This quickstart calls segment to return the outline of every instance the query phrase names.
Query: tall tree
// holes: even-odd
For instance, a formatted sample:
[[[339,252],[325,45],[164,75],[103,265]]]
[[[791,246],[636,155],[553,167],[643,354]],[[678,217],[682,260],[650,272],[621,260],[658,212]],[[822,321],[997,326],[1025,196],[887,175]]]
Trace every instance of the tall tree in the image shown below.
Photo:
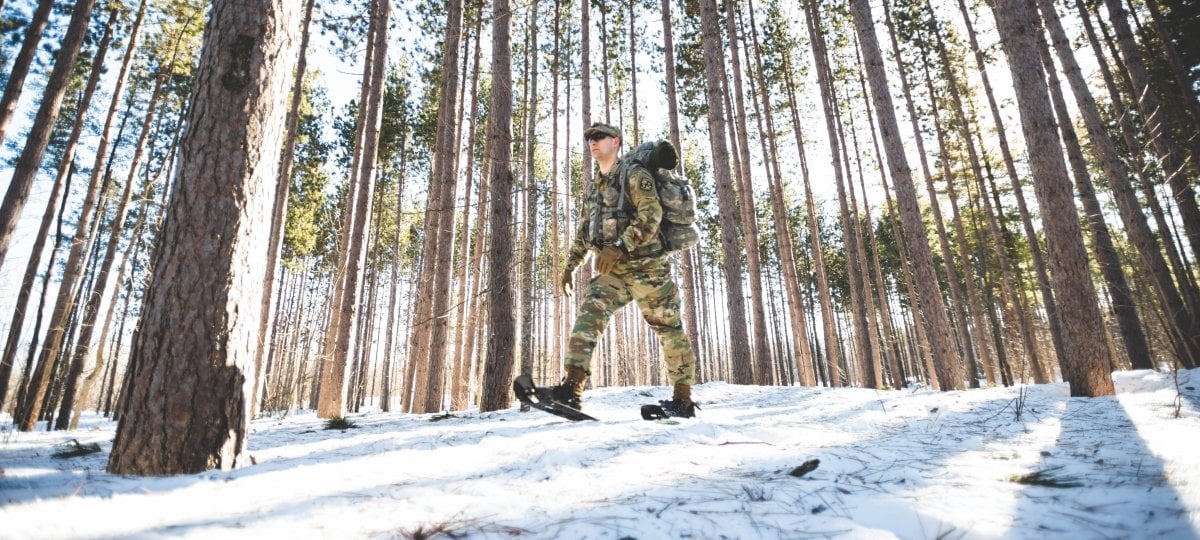
[[[491,215],[489,256],[487,361],[484,373],[480,411],[490,411],[506,408],[511,404],[510,389],[514,367],[515,330],[513,316],[512,251],[513,187],[512,154],[512,77],[510,38],[511,12],[509,0],[493,0],[492,11],[493,22],[492,27],[491,103],[489,108],[486,156],[491,168],[489,173]],[[584,0],[585,26],[588,0]]]
[[[22,210],[28,198],[44,153],[48,145],[82,45],[96,0],[79,0],[75,4],[72,16],[44,90],[41,101],[21,153],[13,170],[13,175],[0,208],[0,267],[2,265]]]
[[[270,231],[260,225],[269,221],[286,110],[281,106],[295,62],[294,43],[300,4],[283,0],[275,0],[251,6],[228,0],[213,1],[184,134],[176,188],[171,197],[142,318],[130,357],[131,383],[107,468],[110,473],[151,475],[196,473],[212,468],[229,469],[239,464],[245,447],[255,373],[254,360],[261,309],[245,309],[243,298],[260,298]]]
[[[264,283],[262,306],[267,315],[262,320],[255,363],[257,372],[256,379],[261,385],[264,381],[263,369],[270,345],[267,333],[273,323],[275,310],[271,305],[279,300],[274,292],[275,276],[279,269],[288,210],[288,202],[295,155],[296,144],[299,133],[300,110],[304,93],[304,82],[307,71],[307,52],[315,0],[307,0],[305,4],[299,48],[299,56],[293,79],[280,167],[280,178],[276,188],[274,209],[271,224],[271,234],[268,251],[269,256]],[[257,404],[255,399],[251,413],[255,415]]]
[[[941,296],[924,225],[921,219],[911,172],[899,134],[897,122],[881,53],[875,34],[875,25],[867,0],[851,0],[850,5],[863,54],[874,105],[882,134],[889,167],[894,181],[902,225],[911,263],[915,272],[921,310],[930,344],[933,363],[938,372],[938,379],[942,390],[961,389],[963,385],[960,366],[954,351],[947,311]]]
[[[432,242],[432,251],[425,247],[422,257],[434,257],[433,297],[429,324],[428,353],[428,377],[424,402],[419,412],[435,412],[441,409],[444,393],[448,324],[454,231],[454,205],[458,174],[455,165],[460,144],[457,135],[459,113],[455,90],[459,85],[458,69],[463,7],[461,0],[450,0],[447,4],[447,28],[438,101],[438,123],[435,158],[430,191],[439,190],[434,238],[427,234],[425,241],[427,245]],[[425,345],[414,339],[416,345]]]
[[[671,0],[661,0],[661,13],[663,24],[663,38],[665,81],[667,96],[669,137],[673,145],[682,152],[682,145],[679,121],[675,51],[671,10]],[[693,255],[696,250],[685,250],[682,255],[681,270],[685,300],[683,304],[685,325],[689,340],[695,347],[699,342],[698,320],[695,298],[694,259]],[[681,158],[676,171],[682,174],[685,167]],[[558,275],[557,266],[554,275]]]
[[[346,200],[346,208],[339,250],[339,258],[331,323],[326,336],[328,357],[323,365],[318,413],[323,418],[341,416],[346,409],[347,369],[355,351],[362,304],[367,257],[368,227],[374,200],[374,190],[380,128],[382,120],[382,104],[387,56],[387,40],[391,1],[375,0],[372,4],[369,30],[367,59],[365,63],[353,156]]]
[[[1157,91],[1151,84],[1141,52],[1134,40],[1122,0],[1105,0],[1123,60],[1133,86],[1134,103],[1145,125],[1149,141],[1160,161],[1161,167],[1183,221],[1185,232],[1191,248],[1193,261],[1200,256],[1200,207],[1197,203],[1194,181],[1200,173],[1200,163],[1192,163],[1190,171],[1185,154],[1167,128],[1162,101]]]
[[[1200,350],[1195,336],[1200,336],[1200,325],[1182,297],[1179,289],[1172,279],[1170,270],[1139,201],[1116,144],[1110,135],[1100,114],[1099,109],[1060,24],[1055,24],[1058,20],[1057,12],[1042,5],[1043,18],[1051,32],[1052,42],[1081,114],[1093,148],[1108,181],[1125,231],[1139,256],[1141,267],[1148,275],[1165,315],[1168,337],[1177,357],[1186,365],[1200,364]],[[1126,149],[1135,155],[1138,147],[1134,144],[1132,123],[1125,114],[1110,71],[1102,60],[1100,64],[1101,71],[1118,110],[1122,133],[1126,135]],[[1098,41],[1088,19],[1083,17],[1085,29],[1094,47],[1098,47]]]
[[[1069,161],[1091,233],[1092,249],[1096,256],[1110,296],[1111,309],[1118,325],[1120,337],[1126,353],[1135,369],[1152,369],[1150,350],[1133,298],[1133,294],[1124,272],[1088,169],[1088,165],[1069,113],[1049,47],[1044,36],[1040,34],[1037,39],[1046,73],[1052,101],[1068,156]],[[1060,22],[1057,29],[1050,28],[1059,21],[1050,21],[1050,17],[1046,17],[1046,28],[1053,34],[1064,35]]]
[[[38,4],[32,15],[25,32],[21,47],[14,59],[0,102],[0,143],[4,142],[8,126],[14,113],[20,96],[23,90],[25,79],[34,63],[33,59],[47,25],[55,0],[39,0]]]
[[[722,82],[725,77],[725,62],[719,30],[717,6],[715,0],[700,0],[702,40],[708,111],[709,136],[712,153],[713,173],[716,181],[724,272],[726,283],[727,324],[729,328],[730,354],[733,360],[734,382],[744,384],[751,383],[753,378],[751,349],[747,333],[747,321],[740,265],[741,255],[736,244],[738,228],[733,216],[737,203],[729,168],[730,154],[725,138],[727,132]],[[755,245],[746,249],[758,249]]]
[[[521,374],[532,376],[535,362],[534,335],[535,318],[534,299],[537,286],[536,250],[537,239],[538,187],[535,174],[535,165],[537,109],[537,79],[538,65],[537,42],[537,2],[528,5],[526,32],[526,58],[524,98],[525,130],[523,145],[523,166],[525,210],[521,255],[522,295],[520,312],[521,332],[520,356]]]
[[[753,356],[754,384],[772,384],[771,353],[767,338],[767,324],[763,294],[764,290],[759,249],[760,244],[755,202],[748,135],[749,128],[745,107],[745,93],[743,89],[743,72],[738,35],[739,26],[735,17],[734,2],[725,2],[726,20],[732,77],[732,101],[734,106],[729,112],[731,116],[727,124],[730,130],[730,139],[735,147],[734,187],[736,191],[747,264],[753,334],[752,352]],[[752,381],[748,380],[737,382],[748,383]]]
[[[1030,162],[1046,235],[1055,297],[1064,313],[1070,313],[1072,317],[1063,319],[1064,342],[1067,355],[1059,360],[1074,396],[1100,396],[1114,393],[1111,377],[1111,357],[1104,340],[1097,339],[1104,331],[1091,278],[1076,209],[1060,143],[1056,132],[1045,79],[1033,34],[1033,20],[1028,12],[1026,0],[996,0],[992,7],[1013,80],[1027,147],[1041,150],[1030,154]]]

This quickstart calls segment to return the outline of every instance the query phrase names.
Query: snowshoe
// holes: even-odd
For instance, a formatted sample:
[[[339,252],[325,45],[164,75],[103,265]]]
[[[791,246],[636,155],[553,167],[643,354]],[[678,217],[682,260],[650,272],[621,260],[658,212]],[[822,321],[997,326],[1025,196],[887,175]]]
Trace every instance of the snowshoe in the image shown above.
[[[555,391],[561,387],[539,388],[534,384],[531,377],[527,375],[523,375],[516,378],[513,383],[513,392],[521,402],[539,410],[573,421],[589,420],[596,421],[597,419],[575,408],[580,404],[578,398],[567,398],[568,402],[574,402],[575,407],[556,399],[556,395],[562,393]]]

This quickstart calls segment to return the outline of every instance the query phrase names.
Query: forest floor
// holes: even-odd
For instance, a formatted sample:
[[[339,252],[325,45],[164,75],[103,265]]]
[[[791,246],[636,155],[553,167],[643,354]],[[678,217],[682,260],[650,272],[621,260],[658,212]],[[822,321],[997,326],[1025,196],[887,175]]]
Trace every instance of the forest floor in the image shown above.
[[[327,431],[312,411],[256,419],[248,443],[253,464],[234,470],[161,478],[121,477],[103,472],[116,425],[98,416],[85,417],[82,429],[68,432],[0,432],[0,538],[190,537],[195,538],[808,538],[1199,538],[1200,529],[1200,369],[1175,373],[1116,372],[1117,397],[1070,399],[1065,383],[952,392],[740,386],[721,383],[700,384],[693,393],[703,406],[698,419],[646,423],[638,417],[639,404],[669,397],[664,387],[608,388],[587,391],[584,409],[603,421],[573,423],[536,411],[465,412],[449,417],[372,412],[350,415],[357,428]],[[98,444],[101,452],[65,460],[52,457],[73,441]],[[789,474],[812,459],[820,462],[802,477]],[[1049,486],[1017,482],[1021,477]]]

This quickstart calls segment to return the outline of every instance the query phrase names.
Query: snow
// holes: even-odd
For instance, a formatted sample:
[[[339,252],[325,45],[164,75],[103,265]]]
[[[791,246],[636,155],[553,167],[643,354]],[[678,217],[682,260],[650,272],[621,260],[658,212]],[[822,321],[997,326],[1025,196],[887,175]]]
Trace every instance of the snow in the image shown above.
[[[1065,384],[950,392],[741,386],[709,382],[693,390],[703,407],[697,419],[646,423],[638,417],[639,405],[668,397],[663,387],[594,389],[585,393],[585,410],[603,421],[573,423],[535,411],[466,412],[436,422],[432,416],[372,412],[350,416],[358,428],[328,431],[311,410],[254,420],[248,449],[256,464],[233,470],[160,478],[121,477],[103,472],[116,424],[98,416],[86,417],[82,429],[70,432],[0,433],[0,538],[106,538],[110,537],[273,538],[371,537],[562,538],[1200,538],[1200,370],[1179,372],[1178,387],[1173,374],[1148,371],[1116,372],[1117,397],[1070,398]],[[1012,482],[1015,476],[1046,470],[1080,487],[1043,487]],[[66,460],[50,456],[72,440],[99,444],[103,452]],[[799,478],[787,474],[810,459],[819,459],[819,467]]]

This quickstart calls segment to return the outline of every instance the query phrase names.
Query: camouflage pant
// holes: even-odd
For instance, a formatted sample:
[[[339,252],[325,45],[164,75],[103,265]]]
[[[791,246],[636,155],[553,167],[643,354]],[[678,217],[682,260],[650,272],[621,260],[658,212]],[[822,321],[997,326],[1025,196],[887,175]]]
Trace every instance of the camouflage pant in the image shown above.
[[[565,360],[565,364],[581,367],[590,373],[591,358],[596,344],[614,313],[631,301],[636,300],[644,318],[660,339],[669,377],[673,384],[695,384],[695,354],[683,330],[680,299],[677,287],[669,275],[669,266],[665,257],[650,257],[633,261],[621,261],[610,274],[598,274],[590,283],[572,331]]]

